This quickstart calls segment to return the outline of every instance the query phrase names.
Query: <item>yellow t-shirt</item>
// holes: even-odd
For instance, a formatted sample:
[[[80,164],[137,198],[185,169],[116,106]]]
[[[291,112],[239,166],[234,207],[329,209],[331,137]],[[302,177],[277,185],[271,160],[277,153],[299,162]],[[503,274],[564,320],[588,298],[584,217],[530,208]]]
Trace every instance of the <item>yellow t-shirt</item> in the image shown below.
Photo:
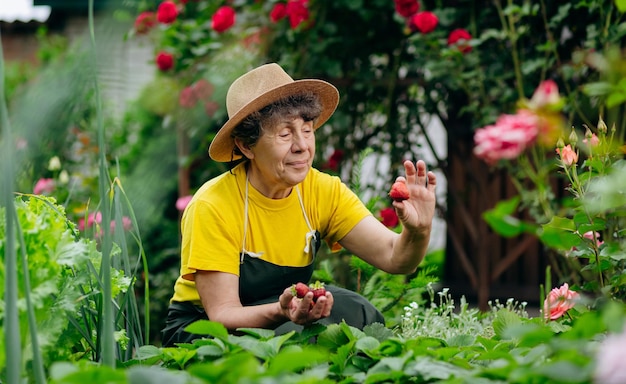
[[[239,275],[240,253],[244,245],[244,211],[246,180],[245,164],[240,164],[232,170],[206,182],[196,193],[183,213],[181,225],[182,233],[181,266],[180,275],[175,284],[172,301],[200,303],[193,276],[196,270],[218,271]],[[310,231],[303,213],[296,189],[285,199],[271,199],[266,197],[249,184],[248,189],[248,225],[245,246],[246,252],[261,253],[261,259],[274,264],[284,266],[307,266],[311,261],[311,255],[305,252],[306,234]],[[339,178],[311,169],[303,182],[298,185],[306,214],[313,230],[319,231],[322,238],[330,245],[334,244],[345,236],[362,219],[371,214],[355,193],[350,190]]]

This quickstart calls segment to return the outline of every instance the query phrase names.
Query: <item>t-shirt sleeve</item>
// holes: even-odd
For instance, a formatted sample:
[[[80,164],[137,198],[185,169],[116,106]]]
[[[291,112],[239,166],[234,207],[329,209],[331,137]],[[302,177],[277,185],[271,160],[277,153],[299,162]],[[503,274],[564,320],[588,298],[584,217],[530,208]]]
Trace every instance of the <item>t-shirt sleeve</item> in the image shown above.
[[[344,237],[364,218],[372,215],[365,205],[355,193],[336,176],[330,176],[326,178],[322,177],[326,182],[319,183],[325,191],[331,193],[320,200],[321,205],[328,204],[328,208],[329,216],[326,218],[325,239],[331,250],[337,250],[338,242]]]
[[[185,279],[193,280],[193,275],[197,270],[216,271],[225,272],[239,275],[239,249],[241,245],[236,241],[237,234],[233,233],[233,228],[225,223],[224,218],[220,215],[220,211],[210,204],[204,201],[196,201],[188,206],[182,220],[182,255],[181,274]]]

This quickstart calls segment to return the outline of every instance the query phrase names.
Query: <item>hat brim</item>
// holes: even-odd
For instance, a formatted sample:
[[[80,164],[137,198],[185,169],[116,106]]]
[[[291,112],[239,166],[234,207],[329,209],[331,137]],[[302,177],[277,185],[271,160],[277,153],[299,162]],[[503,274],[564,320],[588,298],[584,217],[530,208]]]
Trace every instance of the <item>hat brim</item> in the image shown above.
[[[234,128],[250,114],[257,111],[274,102],[291,95],[306,91],[316,93],[320,98],[322,106],[322,112],[315,122],[314,129],[318,128],[326,122],[332,115],[336,109],[339,101],[339,92],[333,85],[323,80],[311,79],[302,79],[271,89],[244,106],[232,116],[229,119],[216,134],[209,147],[209,156],[214,160],[220,162],[228,162],[241,158],[241,156],[234,155],[233,151],[235,144],[231,134]]]

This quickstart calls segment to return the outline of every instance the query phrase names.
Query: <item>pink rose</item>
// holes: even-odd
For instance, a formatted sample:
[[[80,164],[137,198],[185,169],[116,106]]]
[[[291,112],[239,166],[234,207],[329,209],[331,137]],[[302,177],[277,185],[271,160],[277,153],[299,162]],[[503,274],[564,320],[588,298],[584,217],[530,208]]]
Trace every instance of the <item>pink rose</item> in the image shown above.
[[[570,147],[572,146],[568,144],[568,145],[562,148],[556,148],[556,153],[560,156],[562,163],[566,166],[571,166],[572,164],[576,164],[578,160],[578,154]]]
[[[600,240],[600,233],[592,231],[589,231],[583,234],[583,238],[590,239],[588,240],[594,241],[594,238],[596,241],[596,246],[599,247],[603,244],[603,241]]]
[[[307,6],[309,0],[289,0],[286,6],[286,13],[289,19],[291,28],[294,29],[298,27],[302,23],[308,20],[310,15]]]
[[[192,195],[186,195],[188,196],[183,196],[178,198],[175,205],[178,211],[184,211],[187,206],[193,197]]]
[[[504,115],[500,116],[494,125],[489,126],[479,129],[475,132],[474,139],[476,145],[474,149],[474,154],[488,163],[493,164],[502,159],[513,159],[517,157],[529,146],[533,144],[538,134],[537,119],[535,115],[528,111],[522,110],[514,115]]]
[[[160,70],[164,72],[170,70],[174,65],[174,59],[173,55],[167,52],[159,52],[156,57],[155,61],[157,66]]]
[[[156,17],[154,12],[147,11],[139,14],[136,19],[134,24],[134,28],[137,34],[145,34],[155,25],[156,21]]]
[[[539,109],[557,105],[560,104],[561,99],[560,99],[558,87],[556,83],[552,80],[546,80],[541,82],[537,88],[534,92],[530,102],[531,107],[535,109]]]
[[[546,319],[554,320],[559,318],[565,314],[570,309],[574,307],[575,301],[579,298],[579,294],[577,292],[570,290],[568,284],[564,283],[561,287],[552,289],[548,296],[544,302],[544,315]]]
[[[191,86],[193,93],[198,100],[208,100],[213,93],[214,89],[213,85],[205,79],[200,79]]]
[[[270,20],[274,23],[275,23],[284,18],[287,16],[287,5],[284,3],[276,3],[270,12]]]
[[[395,4],[395,9],[397,13],[406,18],[411,17],[419,11],[419,4],[417,0],[394,0]]]
[[[430,33],[437,27],[438,23],[438,17],[434,13],[427,11],[423,11],[425,12],[420,12],[412,16],[410,24],[417,30],[424,34]]]
[[[456,46],[462,53],[466,53],[471,52],[472,48],[469,44],[469,40],[471,39],[471,35],[467,30],[463,29],[456,29],[451,31],[448,37],[447,42],[448,46]]]
[[[219,105],[217,102],[213,101],[207,101],[204,105],[205,112],[207,116],[212,117],[213,117],[215,113],[219,110]]]
[[[600,140],[596,134],[594,133],[593,132],[589,138],[586,137],[582,140],[584,144],[594,147],[598,145],[600,141]]]
[[[225,31],[234,25],[236,17],[235,11],[232,7],[228,6],[222,6],[216,11],[212,18],[212,23],[211,25],[212,29],[219,33],[221,33]]]
[[[170,24],[174,22],[177,18],[178,14],[178,10],[176,4],[170,0],[166,0],[159,5],[157,9],[157,20],[161,23],[166,24]]]
[[[183,89],[180,93],[179,98],[179,105],[184,108],[190,109],[194,107],[196,104],[198,100],[191,86],[188,86]]]
[[[386,227],[390,228],[394,228],[398,225],[399,221],[398,217],[394,208],[389,207],[387,208],[381,209],[380,212],[381,221]]]

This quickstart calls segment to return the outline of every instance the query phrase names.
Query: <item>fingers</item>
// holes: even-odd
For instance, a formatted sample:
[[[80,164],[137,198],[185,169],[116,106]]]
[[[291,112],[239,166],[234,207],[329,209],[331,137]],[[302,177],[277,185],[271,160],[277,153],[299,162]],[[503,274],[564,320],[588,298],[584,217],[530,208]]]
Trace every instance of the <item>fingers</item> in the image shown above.
[[[326,295],[318,298],[316,302],[313,301],[313,293],[307,293],[302,299],[294,298],[296,302],[290,316],[292,322],[303,325],[308,324],[329,316],[334,302],[333,296],[330,292],[326,292]]]
[[[427,187],[430,191],[434,191],[436,188],[437,181],[436,179],[436,175],[431,171],[429,171],[427,175]]]
[[[422,160],[418,160],[414,165],[411,161],[407,160],[403,164],[405,169],[406,175],[406,180],[407,184],[415,184],[423,186],[429,185],[432,180],[436,184],[436,178],[433,172],[427,172],[426,167],[426,163]],[[404,181],[404,177],[400,176],[395,181]]]

